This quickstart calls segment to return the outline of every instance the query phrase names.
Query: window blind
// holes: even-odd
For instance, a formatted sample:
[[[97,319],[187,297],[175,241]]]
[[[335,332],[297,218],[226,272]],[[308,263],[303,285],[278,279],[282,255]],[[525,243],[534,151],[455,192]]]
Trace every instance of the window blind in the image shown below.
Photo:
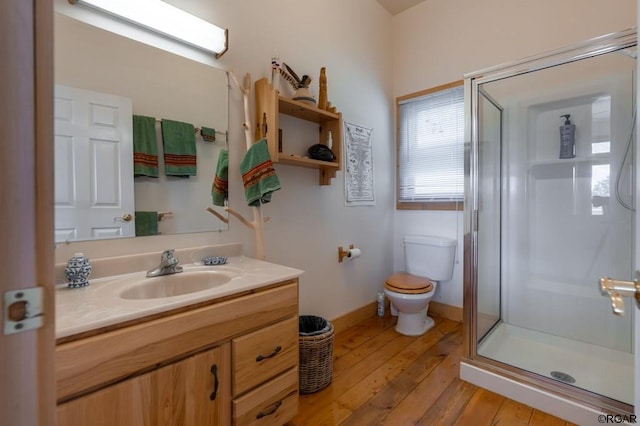
[[[399,103],[399,146],[398,150],[399,184],[398,202],[426,201],[441,202],[462,201],[464,194],[464,93],[461,85],[414,98],[408,99]]]

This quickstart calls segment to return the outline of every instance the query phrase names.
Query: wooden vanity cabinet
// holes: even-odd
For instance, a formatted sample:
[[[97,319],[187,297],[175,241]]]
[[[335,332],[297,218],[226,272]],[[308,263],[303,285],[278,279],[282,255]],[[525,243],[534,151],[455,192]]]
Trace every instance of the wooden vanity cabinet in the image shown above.
[[[83,426],[230,425],[284,424],[296,415],[298,400],[298,281],[294,279],[222,301],[202,306],[97,334],[59,343],[56,350],[56,371],[58,400],[57,417],[59,426]]]
[[[230,380],[229,369],[223,367],[229,365],[229,344],[227,343],[182,360],[107,387],[58,406],[57,415],[58,425],[75,426],[109,426],[176,425],[225,425],[229,423],[229,406],[230,402],[228,390]]]

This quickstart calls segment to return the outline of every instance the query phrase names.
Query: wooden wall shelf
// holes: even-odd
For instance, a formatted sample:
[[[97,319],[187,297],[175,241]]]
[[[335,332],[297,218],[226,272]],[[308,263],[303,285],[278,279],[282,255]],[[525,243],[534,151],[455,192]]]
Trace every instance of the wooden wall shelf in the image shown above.
[[[330,185],[338,170],[341,170],[342,156],[342,113],[323,110],[316,107],[280,96],[265,77],[255,82],[256,122],[255,136],[257,140],[262,138],[265,133],[263,122],[266,120],[266,137],[272,162],[301,167],[319,169],[319,185]],[[332,150],[337,158],[333,162],[321,161],[303,157],[278,151],[278,119],[280,113],[302,120],[318,124],[319,130],[318,143],[325,144],[330,131],[333,143]]]

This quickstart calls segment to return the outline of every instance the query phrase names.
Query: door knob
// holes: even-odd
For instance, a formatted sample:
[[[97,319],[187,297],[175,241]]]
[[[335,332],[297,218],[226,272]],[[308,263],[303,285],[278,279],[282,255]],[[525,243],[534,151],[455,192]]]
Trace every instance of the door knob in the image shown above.
[[[636,301],[637,306],[640,307],[640,272],[636,271],[634,281],[615,280],[607,277],[600,278],[599,283],[599,288],[602,295],[610,297],[613,314],[619,316],[624,315],[624,304],[623,297],[634,297]]]
[[[127,213],[123,215],[124,216],[114,218],[114,221],[121,221],[128,222],[132,220],[133,218],[133,216],[131,214]]]

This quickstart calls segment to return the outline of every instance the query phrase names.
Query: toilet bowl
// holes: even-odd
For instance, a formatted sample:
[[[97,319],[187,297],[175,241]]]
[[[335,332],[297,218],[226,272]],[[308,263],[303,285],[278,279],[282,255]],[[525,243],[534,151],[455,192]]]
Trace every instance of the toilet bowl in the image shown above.
[[[398,316],[396,331],[401,334],[411,336],[418,336],[427,332],[434,324],[434,320],[427,315],[429,304],[435,293],[439,282],[449,280],[452,275],[455,256],[456,240],[450,238],[416,235],[409,235],[404,237],[406,273],[397,273],[386,278],[383,291],[390,301],[392,312],[397,311]]]
[[[427,316],[428,306],[430,301],[435,293],[437,284],[425,278],[406,274],[395,274],[386,279],[384,287],[384,293],[389,299],[393,308],[398,312],[398,320],[396,326],[396,331],[403,335],[416,336],[422,335],[434,325],[433,319]]]

